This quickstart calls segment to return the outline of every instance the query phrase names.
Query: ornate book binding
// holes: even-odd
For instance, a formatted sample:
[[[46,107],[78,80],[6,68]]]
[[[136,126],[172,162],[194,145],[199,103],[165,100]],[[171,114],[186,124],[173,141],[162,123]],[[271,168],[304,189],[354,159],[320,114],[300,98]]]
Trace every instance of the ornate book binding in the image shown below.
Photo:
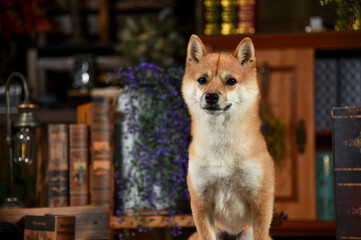
[[[68,170],[69,170],[68,163],[68,124],[49,124],[48,127],[48,196],[49,206],[52,207],[68,206],[69,183]]]
[[[113,169],[112,165],[113,159],[113,142],[114,120],[114,110],[112,105],[104,102],[93,102],[77,106],[77,119],[78,123],[85,123],[89,128],[89,134],[90,142],[89,140],[90,157],[89,161],[90,163],[89,171],[90,177],[90,189],[89,187],[90,195],[90,203],[93,205],[108,205],[112,207],[113,202],[112,197]]]
[[[88,152],[88,128],[86,124],[70,124],[69,127],[69,180],[70,202],[70,206],[82,206],[88,204]]]
[[[360,198],[361,194],[361,107],[342,107],[338,108],[333,108],[332,112],[333,126],[333,145],[334,163],[335,183],[336,217],[336,223],[337,239],[361,239],[361,230],[360,226],[361,218],[361,202]]]

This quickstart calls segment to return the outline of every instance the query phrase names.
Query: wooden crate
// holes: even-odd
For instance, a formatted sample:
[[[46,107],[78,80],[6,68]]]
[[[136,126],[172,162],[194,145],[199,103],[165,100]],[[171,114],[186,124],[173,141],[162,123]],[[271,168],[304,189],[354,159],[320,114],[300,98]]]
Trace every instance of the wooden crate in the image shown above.
[[[68,215],[76,217],[76,226],[75,239],[110,239],[109,217],[109,206],[80,206],[78,207],[64,207],[42,208],[32,208],[10,209],[0,209],[0,222],[4,221],[13,223],[22,226],[25,215],[43,215],[47,214],[62,215]]]

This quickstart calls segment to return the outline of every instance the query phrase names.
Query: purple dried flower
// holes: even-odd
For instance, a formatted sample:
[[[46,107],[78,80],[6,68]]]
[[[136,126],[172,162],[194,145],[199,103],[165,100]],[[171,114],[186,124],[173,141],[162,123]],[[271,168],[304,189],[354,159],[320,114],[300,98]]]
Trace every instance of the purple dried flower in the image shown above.
[[[186,181],[188,158],[188,147],[190,140],[190,120],[187,109],[181,95],[181,83],[184,72],[184,68],[178,67],[164,69],[153,63],[149,63],[141,61],[139,65],[134,67],[120,68],[114,76],[120,82],[124,83],[125,87],[130,95],[130,101],[126,104],[128,120],[125,123],[128,129],[128,135],[134,135],[135,142],[133,148],[129,152],[131,157],[132,169],[129,176],[125,176],[125,179],[116,182],[122,184],[120,189],[124,191],[128,189],[133,185],[137,186],[141,199],[145,201],[150,208],[156,208],[158,203],[168,203],[171,199],[177,201],[185,198],[189,199],[189,194],[187,190]],[[121,201],[127,201],[127,196],[122,194],[117,194]],[[172,231],[177,237],[181,232],[175,227]],[[173,208],[177,206],[168,206],[173,214],[177,213]],[[155,186],[159,187],[160,192],[155,192]],[[118,171],[115,177],[121,177]],[[124,139],[130,138],[124,135]],[[140,227],[140,231],[145,230]]]

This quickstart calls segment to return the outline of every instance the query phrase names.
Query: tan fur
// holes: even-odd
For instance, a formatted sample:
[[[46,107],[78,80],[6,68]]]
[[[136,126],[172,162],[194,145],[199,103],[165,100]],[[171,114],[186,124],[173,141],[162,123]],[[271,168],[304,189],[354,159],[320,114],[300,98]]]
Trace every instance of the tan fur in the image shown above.
[[[215,240],[224,232],[237,235],[239,239],[252,239],[252,232],[254,240],[264,240],[269,238],[269,229],[272,217],[274,196],[274,168],[272,159],[268,152],[265,141],[260,131],[261,123],[259,115],[259,104],[260,96],[256,76],[256,66],[253,43],[248,37],[242,40],[233,54],[225,53],[208,53],[202,42],[197,36],[193,35],[190,39],[187,51],[186,70],[183,78],[182,93],[189,110],[192,122],[191,127],[192,141],[189,147],[188,187],[191,198],[191,208],[197,231],[189,239]],[[208,93],[216,93],[219,99],[213,110],[205,99]],[[197,80],[202,77],[207,79],[206,84],[200,84]],[[230,78],[234,78],[238,82],[234,85],[229,84]],[[241,236],[241,232],[246,230],[246,233]]]

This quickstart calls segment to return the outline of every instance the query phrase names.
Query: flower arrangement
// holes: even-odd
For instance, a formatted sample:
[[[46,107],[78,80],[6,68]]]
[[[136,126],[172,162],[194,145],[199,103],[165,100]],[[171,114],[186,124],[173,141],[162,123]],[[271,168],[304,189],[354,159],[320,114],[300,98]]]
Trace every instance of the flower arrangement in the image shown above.
[[[117,184],[121,187],[117,196],[124,206],[129,201],[136,201],[131,210],[133,214],[141,214],[142,209],[155,210],[161,208],[166,209],[169,216],[173,216],[180,210],[179,202],[190,202],[186,184],[186,180],[188,157],[188,147],[190,140],[190,119],[185,104],[181,95],[181,85],[184,69],[180,67],[162,68],[155,64],[142,61],[137,66],[121,68],[115,73],[110,74],[108,80],[115,82],[124,86],[124,90],[129,96],[129,100],[126,104],[124,122],[129,132],[122,137],[126,138],[133,137],[134,143],[129,151],[131,166],[125,176],[119,168],[115,174]],[[126,214],[128,210],[118,206],[116,213],[119,216]],[[130,193],[134,187],[138,196],[135,200]],[[175,236],[180,234],[179,229],[175,226],[172,232]],[[143,230],[140,225],[139,230]]]

